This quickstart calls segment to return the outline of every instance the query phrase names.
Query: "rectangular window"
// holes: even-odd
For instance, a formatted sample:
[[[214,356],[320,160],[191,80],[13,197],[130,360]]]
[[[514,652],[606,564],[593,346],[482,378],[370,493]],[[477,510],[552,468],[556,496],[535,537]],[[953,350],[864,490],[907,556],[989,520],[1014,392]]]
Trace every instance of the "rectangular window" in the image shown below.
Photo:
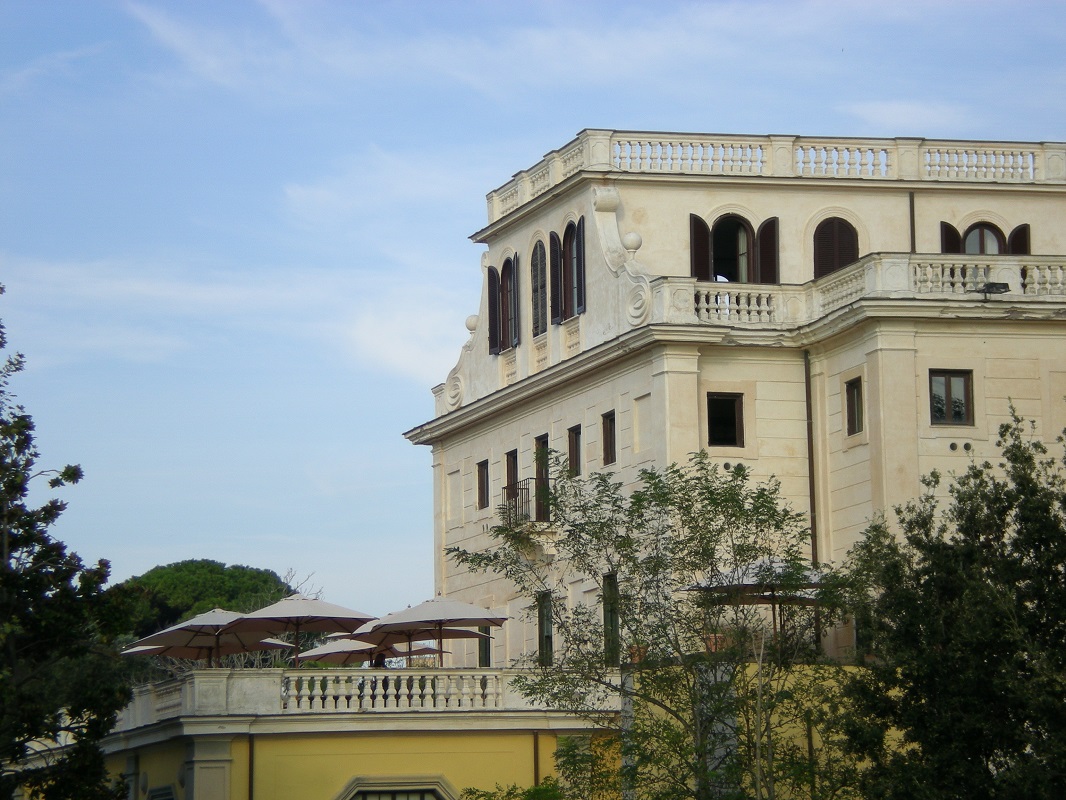
[[[864,430],[862,378],[855,378],[845,383],[844,389],[845,395],[846,427],[847,435],[852,436]]]
[[[613,464],[616,460],[616,441],[615,412],[611,411],[602,415],[602,422],[601,431],[603,464],[608,465]]]
[[[536,599],[538,624],[538,661],[541,666],[550,666],[553,661],[553,633],[552,610],[552,594],[546,591],[538,594]]]
[[[744,447],[743,412],[743,394],[733,393],[708,393],[708,446],[731,446]]]
[[[974,425],[972,391],[972,372],[957,370],[930,370],[930,393],[931,423],[935,425]]]
[[[534,499],[535,519],[539,522],[547,522],[549,518],[549,457],[548,434],[535,438],[535,451],[534,455],[535,463]]]
[[[602,594],[604,638],[604,653],[605,663],[610,666],[618,666],[620,659],[619,591],[616,573],[608,573],[603,576]]]
[[[574,476],[582,475],[581,425],[577,425],[568,429],[568,465],[570,474]]]
[[[478,667],[485,668],[491,667],[491,645],[490,630],[489,626],[478,626],[478,632],[484,635],[478,641]]]
[[[476,508],[483,509],[488,507],[490,500],[489,475],[489,464],[488,460],[484,460],[476,464],[476,487],[477,491]]]

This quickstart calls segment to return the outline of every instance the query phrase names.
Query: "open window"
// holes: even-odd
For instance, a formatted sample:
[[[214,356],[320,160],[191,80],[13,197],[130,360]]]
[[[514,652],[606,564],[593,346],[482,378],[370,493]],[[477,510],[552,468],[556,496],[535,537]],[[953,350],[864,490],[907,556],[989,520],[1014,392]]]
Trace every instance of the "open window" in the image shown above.
[[[778,218],[765,220],[754,235],[747,220],[735,214],[728,214],[718,219],[712,228],[698,215],[690,214],[690,239],[691,275],[701,281],[725,281],[751,283],[776,283],[778,279]]]
[[[708,418],[708,446],[744,447],[743,394],[711,392],[707,396]]]
[[[1007,254],[1026,255],[1030,254],[1030,224],[1024,223],[1014,228],[1006,238],[996,225],[986,222],[979,222],[969,227],[963,235],[952,224],[942,221],[940,225],[941,231],[941,252],[945,254]]]
[[[553,233],[550,238],[550,301],[552,322],[556,324],[582,313],[586,310],[584,221],[583,217],[575,223],[571,222],[566,226],[562,238]]]
[[[839,217],[830,217],[819,223],[814,234],[814,274],[815,280],[828,275],[858,260],[858,237],[856,229],[847,221]]]
[[[547,267],[546,250],[543,241],[537,241],[534,247],[531,260],[531,293],[532,315],[532,336],[539,336],[547,331],[547,297],[548,293],[547,278]]]

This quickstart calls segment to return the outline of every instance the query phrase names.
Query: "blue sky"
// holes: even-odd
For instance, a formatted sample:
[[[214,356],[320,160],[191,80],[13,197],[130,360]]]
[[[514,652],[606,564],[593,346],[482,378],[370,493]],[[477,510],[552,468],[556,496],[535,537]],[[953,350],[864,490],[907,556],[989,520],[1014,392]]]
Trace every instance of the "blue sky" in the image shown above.
[[[54,532],[87,560],[110,559],[117,580],[187,557],[248,564],[308,578],[326,599],[376,614],[394,610],[432,595],[432,500],[429,451],[405,442],[402,432],[433,417],[431,387],[445,378],[466,336],[463,320],[478,306],[480,249],[467,237],[485,224],[485,194],[586,128],[814,135],[1041,140],[1066,139],[1066,4],[1059,2],[781,2],[415,2],[0,0],[0,281],[7,289],[0,306],[10,345],[30,361],[12,388],[37,420],[43,467],[81,462],[87,480],[63,493],[70,506]]]

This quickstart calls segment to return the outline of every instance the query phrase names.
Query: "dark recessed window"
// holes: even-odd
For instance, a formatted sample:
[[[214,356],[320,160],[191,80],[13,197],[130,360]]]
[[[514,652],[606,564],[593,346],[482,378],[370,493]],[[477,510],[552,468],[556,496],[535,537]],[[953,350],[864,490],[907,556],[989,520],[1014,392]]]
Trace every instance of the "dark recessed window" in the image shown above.
[[[856,378],[846,382],[844,387],[845,401],[846,425],[847,435],[854,435],[864,430],[863,407],[863,394],[861,378]]]
[[[484,460],[476,464],[477,500],[477,509],[483,509],[488,507],[490,500],[489,475],[489,464],[488,460]]]
[[[974,425],[972,390],[972,372],[957,370],[930,370],[930,399],[931,423],[935,425]]]
[[[546,522],[549,518],[549,461],[548,434],[544,435],[535,438],[535,450],[534,454],[535,464],[534,498],[535,518],[537,522]]]
[[[602,415],[601,422],[602,456],[604,465],[614,464],[616,460],[616,438],[615,415],[613,410]]]
[[[538,661],[541,666],[548,666],[552,664],[553,658],[553,633],[552,610],[552,594],[546,591],[538,594],[536,599],[538,628]]]
[[[568,429],[568,465],[570,474],[576,476],[582,474],[582,467],[581,426],[577,425]]]
[[[840,217],[832,217],[821,221],[814,232],[814,275],[816,279],[832,273],[858,260],[858,239],[856,230],[850,223]]]
[[[713,446],[733,446],[744,447],[743,412],[743,394],[733,393],[708,393],[708,445]]]
[[[584,221],[582,217],[577,223],[570,222],[566,227],[562,238],[553,233],[550,238],[550,305],[552,322],[557,324],[584,312],[586,308],[585,297],[585,264]]]
[[[478,626],[478,632],[484,635],[478,641],[478,667],[485,668],[491,667],[491,635],[489,626]]]
[[[619,590],[616,573],[603,574],[602,598],[603,612],[604,642],[604,655],[606,664],[610,666],[618,666],[620,658]]]
[[[538,241],[534,247],[531,262],[531,292],[532,314],[532,336],[538,336],[547,331],[547,298],[548,292],[547,277],[546,251],[543,241]]]

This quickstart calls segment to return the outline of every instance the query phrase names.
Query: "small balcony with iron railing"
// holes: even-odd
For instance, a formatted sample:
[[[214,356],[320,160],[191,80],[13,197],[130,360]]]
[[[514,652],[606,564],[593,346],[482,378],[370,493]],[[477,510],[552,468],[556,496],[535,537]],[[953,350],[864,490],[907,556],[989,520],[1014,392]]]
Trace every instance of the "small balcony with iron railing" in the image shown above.
[[[515,525],[530,521],[547,522],[550,514],[549,485],[546,479],[528,478],[503,486],[503,503],[506,510],[505,523]]]

